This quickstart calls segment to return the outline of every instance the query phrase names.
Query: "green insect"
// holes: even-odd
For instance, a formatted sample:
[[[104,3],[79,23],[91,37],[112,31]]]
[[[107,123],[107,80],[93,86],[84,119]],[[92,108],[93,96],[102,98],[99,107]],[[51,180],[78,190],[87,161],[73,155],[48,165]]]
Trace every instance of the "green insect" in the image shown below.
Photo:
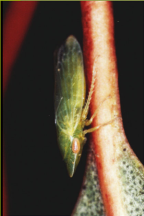
[[[89,106],[94,87],[95,79],[95,72],[93,72],[91,85],[90,89],[86,103],[85,104],[86,90],[86,85],[84,72],[83,59],[81,48],[78,42],[74,36],[69,36],[66,41],[64,45],[62,45],[58,51],[57,56],[56,66],[55,73],[55,121],[57,132],[58,143],[70,177],[72,177],[80,160],[84,144],[86,141],[85,134],[93,131],[99,128],[99,126],[90,129],[84,130],[84,127],[90,125],[96,115],[96,111],[93,115],[90,120],[87,120],[88,110],[89,112]]]

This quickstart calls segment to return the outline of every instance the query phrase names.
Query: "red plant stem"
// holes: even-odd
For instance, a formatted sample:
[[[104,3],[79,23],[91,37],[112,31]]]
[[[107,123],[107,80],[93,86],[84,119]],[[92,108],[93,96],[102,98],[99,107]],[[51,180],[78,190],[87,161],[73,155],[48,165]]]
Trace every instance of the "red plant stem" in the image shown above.
[[[21,46],[27,32],[31,20],[35,10],[38,2],[33,1],[31,2],[11,2],[5,17],[3,28],[3,99],[8,82],[11,73],[11,69],[18,55]],[[7,215],[8,213],[8,205],[7,194],[6,169],[4,155],[4,151],[3,154],[3,216]],[[4,143],[3,141],[3,145],[4,147]]]
[[[114,40],[114,28],[112,2],[94,1],[82,1],[81,4],[82,15],[84,52],[84,59],[87,78],[89,87],[91,82],[92,76],[92,72],[95,63],[96,80],[95,89],[92,98],[90,109],[92,115],[97,108],[101,103],[102,103],[97,115],[93,122],[93,126],[101,125],[113,119],[117,116],[121,116],[119,95],[118,84],[118,75],[117,70],[115,49]],[[94,144],[96,159],[101,190],[102,195],[106,211],[106,215],[111,216],[121,216],[125,215],[121,200],[120,193],[119,182],[117,177],[116,160],[116,154],[118,146],[114,141],[114,128],[119,128],[122,132],[122,137],[124,134],[121,117],[111,124],[107,125],[92,133],[92,137]],[[105,100],[108,96],[112,96],[109,99]],[[106,101],[102,104],[103,99]]]
[[[26,34],[31,21],[32,17],[37,5],[37,1],[25,2],[15,2],[15,1],[10,3],[10,7],[9,7],[4,21],[3,34],[3,93],[4,93],[6,88],[10,73],[11,68],[13,65],[15,61],[19,51],[22,43]]]

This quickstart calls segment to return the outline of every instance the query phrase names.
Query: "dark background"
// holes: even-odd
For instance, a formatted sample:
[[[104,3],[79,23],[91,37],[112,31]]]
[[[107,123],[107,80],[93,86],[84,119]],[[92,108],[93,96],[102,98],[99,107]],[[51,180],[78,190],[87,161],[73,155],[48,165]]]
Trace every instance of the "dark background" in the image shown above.
[[[64,164],[61,157],[57,144],[54,120],[54,63],[53,55],[56,48],[71,34],[75,35],[82,47],[82,32],[80,2],[39,2],[30,26],[22,46],[18,57],[12,69],[11,76],[4,99],[3,114],[5,148],[5,156],[7,172],[7,178],[8,202],[10,215],[70,215],[76,202],[82,181],[85,166],[87,146],[84,149],[84,154],[73,178],[69,178]],[[115,36],[117,59],[119,75],[119,84],[122,113],[125,131],[132,148],[143,164],[144,163],[143,146],[143,2],[114,2]],[[9,2],[3,2],[3,17],[5,17],[5,12],[9,6]]]

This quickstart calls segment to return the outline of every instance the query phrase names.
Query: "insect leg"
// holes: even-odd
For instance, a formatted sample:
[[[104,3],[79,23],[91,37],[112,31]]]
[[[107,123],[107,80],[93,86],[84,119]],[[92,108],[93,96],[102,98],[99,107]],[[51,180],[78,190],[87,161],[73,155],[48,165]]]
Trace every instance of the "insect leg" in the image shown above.
[[[85,126],[87,126],[91,124],[99,109],[102,105],[104,101],[105,102],[107,99],[111,98],[111,95],[110,95],[106,97],[100,104],[92,116],[89,120],[85,120]]]
[[[117,117],[105,123],[95,127],[88,129],[83,131],[84,135],[88,133],[90,133],[94,131],[99,129],[100,127],[105,126],[112,123],[114,121],[118,118],[122,118],[118,116]]]

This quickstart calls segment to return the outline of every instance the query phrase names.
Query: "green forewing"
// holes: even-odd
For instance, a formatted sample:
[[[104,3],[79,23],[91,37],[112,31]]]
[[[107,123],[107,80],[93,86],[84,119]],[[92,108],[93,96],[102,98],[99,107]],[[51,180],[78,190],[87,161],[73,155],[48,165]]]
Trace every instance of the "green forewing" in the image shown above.
[[[55,75],[56,82],[55,91],[55,117],[56,122],[61,128],[69,133],[73,133],[76,128],[80,120],[82,109],[84,103],[85,97],[85,87],[84,83],[85,81],[84,76],[83,61],[82,52],[79,44],[75,38],[76,37],[70,36],[69,36],[64,45],[59,49],[57,57],[57,63]]]
[[[78,156],[72,152],[72,139],[75,137],[79,138],[81,145],[83,141],[81,137],[82,132],[81,119],[82,110],[85,100],[85,81],[83,63],[83,58],[81,49],[79,44],[74,36],[69,36],[64,45],[60,47],[60,48],[57,54],[57,58],[55,72],[55,120],[57,131],[58,143],[63,157],[66,163],[68,171],[70,176],[72,176],[77,165],[79,161],[83,145],[81,147],[80,153]]]

